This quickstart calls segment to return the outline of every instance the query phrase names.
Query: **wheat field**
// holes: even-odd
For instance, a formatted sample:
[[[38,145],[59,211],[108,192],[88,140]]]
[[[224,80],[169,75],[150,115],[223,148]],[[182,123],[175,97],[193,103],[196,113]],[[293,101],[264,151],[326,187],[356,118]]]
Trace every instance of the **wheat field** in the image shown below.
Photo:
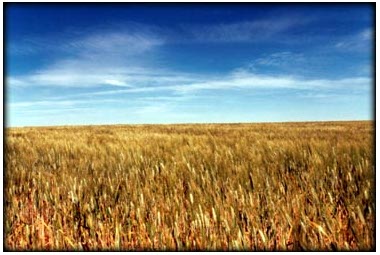
[[[5,132],[4,171],[4,246],[5,250],[132,251],[314,251],[367,251],[375,249],[375,203],[374,122],[370,121],[352,122],[264,123],[256,124],[122,125],[6,128]]]

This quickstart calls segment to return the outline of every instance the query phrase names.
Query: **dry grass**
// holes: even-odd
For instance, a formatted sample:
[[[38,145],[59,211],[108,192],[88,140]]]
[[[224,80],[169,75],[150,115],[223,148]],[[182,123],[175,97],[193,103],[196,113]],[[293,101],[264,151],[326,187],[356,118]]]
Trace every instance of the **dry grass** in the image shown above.
[[[373,250],[375,246],[375,207],[374,122],[328,122],[321,123],[179,125],[105,126],[6,129],[5,146],[5,250],[231,250]]]

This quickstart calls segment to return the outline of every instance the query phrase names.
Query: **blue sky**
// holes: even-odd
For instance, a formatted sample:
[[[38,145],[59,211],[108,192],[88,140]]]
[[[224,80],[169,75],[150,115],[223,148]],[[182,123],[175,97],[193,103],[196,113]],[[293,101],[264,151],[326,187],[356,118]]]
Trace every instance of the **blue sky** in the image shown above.
[[[231,4],[25,4],[6,4],[5,12],[6,126],[28,126],[94,124],[240,122],[320,121],[325,120],[373,120],[373,32],[374,9],[366,4]]]

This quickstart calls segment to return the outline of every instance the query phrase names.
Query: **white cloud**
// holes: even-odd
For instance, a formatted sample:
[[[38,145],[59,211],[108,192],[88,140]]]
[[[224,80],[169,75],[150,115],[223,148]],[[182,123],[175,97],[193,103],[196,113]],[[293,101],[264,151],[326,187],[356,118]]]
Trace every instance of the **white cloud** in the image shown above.
[[[112,75],[108,74],[101,74],[83,73],[78,70],[70,72],[63,72],[59,70],[49,70],[45,71],[34,73],[34,74],[7,78],[7,84],[11,87],[15,86],[22,87],[45,87],[43,86],[52,87],[93,87],[105,85],[105,84],[110,85],[120,86],[120,84],[115,84],[116,79],[112,79]],[[109,81],[114,81],[113,83]]]
[[[38,71],[29,75],[6,77],[7,85],[11,87],[59,87],[99,87],[103,86],[136,87],[137,92],[142,86],[157,86],[192,83],[204,78],[200,75],[189,74],[185,73],[178,73],[158,68],[157,69],[143,68],[135,68],[127,66],[109,67],[102,68],[102,66],[98,66],[91,64],[77,62],[72,65],[66,65],[62,63],[61,68],[55,66],[47,69]]]
[[[168,85],[163,81],[157,83],[156,86],[136,86],[129,88],[85,93],[72,95],[73,98],[78,97],[97,97],[117,95],[128,94],[134,94],[149,93],[154,96],[145,97],[149,100],[155,98],[158,100],[165,98],[169,101],[179,100],[181,96],[201,95],[202,91],[210,91],[242,90],[253,91],[257,90],[264,91],[275,91],[280,89],[284,90],[303,91],[308,91],[309,95],[313,93],[309,92],[316,91],[328,93],[332,91],[338,92],[344,90],[349,90],[352,92],[368,92],[372,86],[372,79],[365,77],[353,77],[341,79],[309,79],[284,75],[262,75],[242,70],[239,70],[226,75],[204,77],[200,78],[195,76],[193,82],[181,83],[179,82],[172,85]],[[174,94],[176,97],[168,96],[165,97],[153,95],[159,93],[167,93]]]
[[[13,77],[6,77],[6,84],[7,86],[16,87],[22,87],[27,85],[25,80],[21,77],[17,78]]]
[[[106,84],[112,85],[116,86],[129,87],[131,86],[127,84],[123,81],[114,79],[108,79],[103,82]]]
[[[222,78],[205,82],[190,84],[191,85],[177,86],[172,88],[175,90],[181,92],[188,92],[208,89],[206,90],[237,89],[270,89],[268,90],[278,89],[314,90],[316,89],[320,90],[353,89],[364,89],[371,86],[371,79],[363,77],[356,77],[336,80],[320,79],[304,79],[291,76],[282,75],[278,76],[262,75],[244,72],[238,72]]]

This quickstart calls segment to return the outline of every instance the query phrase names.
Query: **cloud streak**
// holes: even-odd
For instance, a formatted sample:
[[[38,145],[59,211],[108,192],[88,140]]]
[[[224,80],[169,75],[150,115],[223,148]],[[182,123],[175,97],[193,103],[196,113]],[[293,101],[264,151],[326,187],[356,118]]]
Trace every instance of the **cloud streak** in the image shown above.
[[[158,33],[158,27],[130,22],[116,25],[96,27],[56,32],[51,34],[44,34],[37,36],[28,36],[21,38],[15,42],[13,41],[7,45],[8,53],[16,55],[27,55],[45,52],[55,52],[82,55],[103,53],[101,54],[122,54],[123,56],[140,54],[165,43],[165,38]]]
[[[354,35],[346,37],[342,39],[335,44],[335,48],[339,50],[346,51],[367,51],[371,50],[371,42],[373,38],[373,30],[368,28],[367,28]]]
[[[33,101],[15,102],[9,103],[9,107],[13,109],[18,108],[42,107],[47,107],[51,108],[58,107],[69,107],[81,105],[97,104],[112,103],[118,102],[121,100],[109,99],[104,99],[100,100],[59,100],[61,101],[53,100],[45,100]]]
[[[141,94],[148,93],[152,94],[159,93],[170,93],[177,96],[192,95],[206,91],[227,91],[232,90],[261,91],[272,91],[281,89],[291,91],[307,91],[311,96],[310,92],[315,91],[319,92],[323,91],[327,92],[332,91],[339,93],[339,91],[348,91],[362,93],[368,92],[371,87],[372,79],[365,77],[353,77],[341,79],[308,79],[291,76],[281,75],[274,76],[268,75],[261,75],[249,72],[240,71],[219,77],[211,77],[199,79],[195,77],[192,82],[181,84],[167,85],[164,81],[155,86],[135,86],[130,88],[92,92],[72,95],[74,97],[96,97],[129,94]],[[163,97],[158,96],[157,100]],[[150,98],[154,98],[152,95]]]
[[[269,66],[281,67],[296,63],[299,64],[301,63],[304,64],[306,60],[304,54],[300,53],[295,53],[287,51],[283,51],[285,52],[279,52],[273,53],[269,55],[255,60],[254,65]]]
[[[152,50],[163,45],[179,43],[202,43],[206,42],[219,43],[253,42],[258,41],[265,41],[282,34],[298,26],[303,25],[309,22],[311,18],[301,17],[288,17],[284,16],[273,19],[250,20],[246,21],[214,24],[184,24],[165,26],[150,25],[133,22],[127,22],[119,24],[90,28],[86,28],[76,31],[63,31],[48,35],[41,35],[37,37],[32,36],[21,38],[16,42],[6,43],[7,51],[12,55],[30,55],[45,52],[76,54],[77,56],[84,57],[95,56],[99,54],[103,56],[108,55],[115,57],[135,56]]]
[[[230,23],[226,23],[202,25],[197,25],[193,26],[183,25],[182,28],[184,30],[185,38],[197,42],[231,43],[235,42],[253,42],[266,41],[280,35],[293,28],[309,22],[310,18],[300,17],[278,17],[275,19],[265,19],[250,21],[246,21]]]

